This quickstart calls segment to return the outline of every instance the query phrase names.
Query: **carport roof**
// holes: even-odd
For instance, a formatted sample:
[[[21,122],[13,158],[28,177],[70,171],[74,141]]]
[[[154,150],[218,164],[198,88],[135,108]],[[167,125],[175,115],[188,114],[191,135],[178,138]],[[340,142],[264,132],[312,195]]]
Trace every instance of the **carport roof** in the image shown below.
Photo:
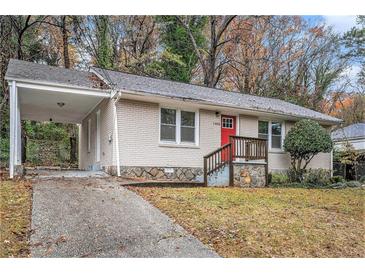
[[[78,88],[94,89],[101,90],[105,90],[108,88],[106,84],[93,73],[86,71],[74,70],[57,67],[14,59],[10,59],[5,77],[5,79],[10,80],[36,81],[41,83],[50,84],[56,84]]]

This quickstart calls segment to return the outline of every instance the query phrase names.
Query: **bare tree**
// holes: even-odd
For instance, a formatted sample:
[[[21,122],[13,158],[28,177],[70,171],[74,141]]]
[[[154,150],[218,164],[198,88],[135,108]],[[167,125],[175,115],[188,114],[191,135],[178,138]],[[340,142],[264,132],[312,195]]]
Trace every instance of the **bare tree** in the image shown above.
[[[224,45],[228,42],[233,39],[227,33],[228,28],[236,16],[231,15],[229,16],[209,16],[209,42],[206,49],[199,48],[197,44],[193,33],[189,26],[189,22],[190,18],[189,16],[181,17],[183,16],[177,16],[178,21],[186,30],[188,34],[192,44],[198,57],[199,61],[203,74],[204,84],[209,87],[215,87],[218,83],[221,78],[225,68],[225,65],[231,61],[225,57],[222,50]]]

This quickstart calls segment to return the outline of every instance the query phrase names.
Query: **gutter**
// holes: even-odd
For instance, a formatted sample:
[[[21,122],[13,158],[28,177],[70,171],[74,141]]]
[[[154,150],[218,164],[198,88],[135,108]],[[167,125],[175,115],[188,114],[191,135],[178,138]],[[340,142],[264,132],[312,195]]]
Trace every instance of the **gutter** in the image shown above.
[[[41,85],[54,87],[58,87],[65,88],[82,90],[100,92],[105,92],[106,94],[110,94],[111,90],[109,89],[105,89],[105,90],[94,88],[84,87],[80,86],[63,84],[52,82],[32,80],[22,78],[10,77],[5,76],[4,79],[8,81],[15,81],[25,83]]]

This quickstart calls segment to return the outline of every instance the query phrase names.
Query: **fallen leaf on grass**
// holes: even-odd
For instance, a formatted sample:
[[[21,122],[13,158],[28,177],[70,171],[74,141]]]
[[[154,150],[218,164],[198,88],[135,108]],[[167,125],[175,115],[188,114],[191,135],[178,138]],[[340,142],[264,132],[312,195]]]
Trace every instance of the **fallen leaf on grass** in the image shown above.
[[[67,239],[65,235],[61,235],[60,237],[55,240],[54,244],[58,245],[60,243],[68,241],[67,240]]]

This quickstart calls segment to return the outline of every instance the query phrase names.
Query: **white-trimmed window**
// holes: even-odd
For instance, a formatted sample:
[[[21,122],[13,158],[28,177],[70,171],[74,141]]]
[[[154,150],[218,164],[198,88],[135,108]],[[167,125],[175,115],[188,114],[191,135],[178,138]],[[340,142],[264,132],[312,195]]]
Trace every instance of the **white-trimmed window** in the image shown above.
[[[184,110],[171,108],[161,108],[160,113],[160,142],[164,143],[187,144],[198,144],[198,112],[188,110]]]
[[[283,149],[284,129],[284,124],[280,122],[272,121],[259,121],[258,128],[258,137],[261,138],[268,140],[268,144],[270,149],[275,150],[281,150]]]
[[[176,120],[177,116],[176,114],[176,110],[174,109],[161,108],[161,127],[160,136],[161,141],[171,141],[175,142],[176,140]]]
[[[181,130],[180,128],[181,136],[181,142],[184,142],[195,143],[195,112],[185,111],[181,111],[181,125],[180,123]]]
[[[87,150],[90,154],[91,150],[91,119],[88,119],[87,128]]]

